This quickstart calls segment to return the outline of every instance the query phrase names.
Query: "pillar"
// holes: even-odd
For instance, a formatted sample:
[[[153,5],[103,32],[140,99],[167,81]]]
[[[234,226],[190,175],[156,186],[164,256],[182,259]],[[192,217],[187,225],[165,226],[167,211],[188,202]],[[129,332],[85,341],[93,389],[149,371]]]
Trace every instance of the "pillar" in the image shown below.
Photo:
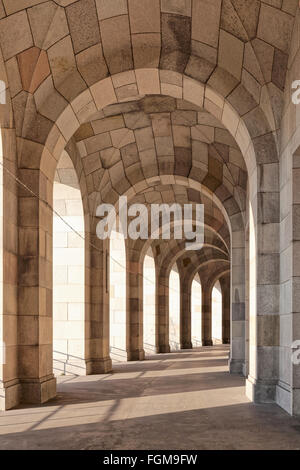
[[[18,313],[18,292],[17,288],[18,280],[18,226],[18,184],[0,167],[0,279],[0,297],[1,301],[0,310],[0,410],[7,410],[19,404],[21,400],[21,386],[18,377],[18,347],[17,343]],[[9,129],[2,129],[0,135],[0,160],[14,175],[16,171],[16,157],[14,139],[15,139],[14,132]],[[1,139],[1,134],[7,150],[4,155]]]
[[[169,277],[162,271],[158,271],[158,275],[156,277],[156,319],[157,317],[156,326],[156,337],[157,353],[170,353],[169,334]]]
[[[278,186],[278,163],[276,163],[277,156],[274,143],[272,156],[274,160],[267,164],[259,166],[258,171],[260,186],[260,191],[250,199],[249,228],[249,347],[250,351],[249,358],[249,373],[246,385],[247,396],[253,401],[259,403],[273,402],[276,398],[276,387],[278,382],[279,362],[280,321],[279,310],[279,226],[280,212]],[[262,148],[270,150],[270,142],[266,142]],[[250,187],[256,185],[257,181],[249,180]]]
[[[188,284],[182,275],[180,277],[180,345],[181,349],[192,349],[191,334],[191,289],[188,288]]]
[[[85,315],[85,344],[86,364],[87,374],[98,374],[107,373],[112,370],[112,363],[109,350],[109,240],[101,241],[96,235],[90,236],[86,234],[86,252],[89,253],[90,267],[86,265],[86,288],[88,292],[88,298],[85,306],[86,310]]]
[[[222,295],[222,340],[223,344],[230,344],[230,274],[228,273],[219,279],[221,287]]]
[[[143,265],[139,260],[139,253],[131,249],[127,249],[127,255],[126,286],[127,290],[126,295],[126,338],[127,360],[130,361],[134,361],[143,360],[145,357],[145,353],[143,347],[143,269]]]
[[[18,305],[18,373],[21,390],[21,402],[26,403],[43,403],[56,396],[56,381],[53,375],[52,368],[53,353],[52,348],[52,330],[53,326],[52,305],[52,212],[47,205],[47,196],[46,191],[49,183],[45,174],[38,170],[20,170],[20,179],[34,191],[40,194],[41,200],[35,197],[23,187],[19,187],[19,263],[18,282],[19,286]]]
[[[201,277],[202,297],[202,346],[212,346],[212,323],[211,319],[212,311],[212,300],[211,296],[212,290],[210,283],[209,286]]]
[[[231,273],[230,306],[231,310],[230,333],[230,352],[229,367],[230,373],[243,375],[246,376],[246,358],[245,354],[246,332],[245,292],[245,233],[243,221],[240,212],[231,217],[232,227],[233,225],[231,259]]]

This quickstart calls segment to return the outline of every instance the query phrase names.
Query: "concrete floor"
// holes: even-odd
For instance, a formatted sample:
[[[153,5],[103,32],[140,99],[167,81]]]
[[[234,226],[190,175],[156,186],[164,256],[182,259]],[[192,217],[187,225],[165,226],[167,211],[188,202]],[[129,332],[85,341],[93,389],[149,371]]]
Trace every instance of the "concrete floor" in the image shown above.
[[[115,364],[113,374],[83,377],[59,377],[58,397],[50,403],[39,407],[21,408],[0,413],[0,449],[188,449],[300,449],[300,419],[292,418],[275,405],[254,405],[245,398],[243,378],[229,375],[227,371],[228,348],[223,345],[212,348],[200,348],[196,350],[153,356],[144,362]]]

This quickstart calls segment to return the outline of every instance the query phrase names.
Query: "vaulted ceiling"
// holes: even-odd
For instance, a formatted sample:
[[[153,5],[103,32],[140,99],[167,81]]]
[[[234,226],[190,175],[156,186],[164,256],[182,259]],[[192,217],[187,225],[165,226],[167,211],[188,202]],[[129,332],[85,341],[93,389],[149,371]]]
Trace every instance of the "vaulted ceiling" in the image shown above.
[[[273,134],[278,142],[283,103],[283,94],[288,66],[293,57],[290,46],[298,0],[22,0],[18,1],[0,0],[0,43],[3,59],[1,77],[8,85],[12,117],[15,123],[17,136],[37,144],[44,144],[63,111],[89,87],[112,74],[118,103],[99,110],[85,108],[79,128],[66,144],[66,150],[72,159],[89,212],[94,217],[96,205],[102,201],[115,203],[119,195],[128,194],[132,202],[205,202],[207,228],[205,238],[218,248],[219,238],[211,235],[211,230],[222,233],[226,253],[229,248],[229,230],[226,217],[216,202],[220,201],[228,216],[244,213],[247,189],[247,171],[239,146],[220,120],[202,108],[175,97],[179,86],[177,75],[168,72],[178,72],[209,86],[227,101],[243,119],[251,135]],[[145,96],[139,93],[135,79],[130,81],[130,71],[143,68],[160,69],[161,95]],[[58,168],[55,179],[63,181],[69,169],[67,159]],[[190,256],[219,257],[208,248],[205,253]],[[176,241],[173,252],[180,253],[180,243]],[[120,72],[128,72],[125,83]],[[263,121],[262,131],[256,131]]]

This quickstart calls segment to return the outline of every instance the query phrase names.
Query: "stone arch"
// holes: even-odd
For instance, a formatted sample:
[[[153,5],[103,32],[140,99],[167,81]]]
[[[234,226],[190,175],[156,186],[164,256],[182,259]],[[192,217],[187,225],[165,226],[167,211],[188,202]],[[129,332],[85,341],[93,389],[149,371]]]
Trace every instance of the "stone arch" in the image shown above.
[[[186,257],[185,247],[180,250],[180,245],[178,248],[179,252],[172,256],[170,256],[166,267],[163,262],[158,272],[157,277],[157,310],[158,321],[157,326],[157,341],[159,352],[169,352],[168,336],[169,332],[168,327],[169,291],[169,272],[176,261],[180,275],[181,289],[181,326],[180,330],[181,342],[181,348],[191,348],[191,336],[190,296],[191,284],[191,280],[193,276],[188,275],[189,283],[186,280],[182,266],[178,266],[178,262],[181,258]],[[208,259],[200,256],[196,263],[196,267],[193,268],[194,276],[201,268],[203,269],[216,263],[221,264],[226,263],[229,265],[228,259],[223,259],[217,256],[213,259],[208,255]],[[202,317],[202,326],[204,323],[204,317]],[[203,335],[205,330],[203,326],[202,329]],[[190,266],[194,266],[192,262]]]
[[[229,260],[211,259],[206,262],[202,262],[200,265],[197,263],[191,263],[186,270],[182,280],[183,290],[185,294],[185,299],[182,307],[183,313],[184,341],[186,344],[190,344],[191,332],[191,291],[193,279],[197,273],[200,277],[202,290],[202,341],[203,345],[211,345],[211,290],[213,285],[216,280],[230,272],[230,264]],[[230,288],[229,291],[229,296],[226,300],[230,307]]]
[[[12,380],[17,379],[10,403],[18,402],[17,396],[21,388],[25,401],[32,394],[41,402],[51,396],[53,385],[46,363],[49,352],[48,343],[33,349],[33,365],[29,375],[36,378],[35,384],[27,384],[23,357],[49,323],[49,260],[41,247],[51,231],[47,223],[51,184],[57,160],[77,125],[105,105],[103,98],[111,94],[116,103],[143,93],[157,93],[190,99],[192,95],[213,114],[226,121],[248,162],[250,208],[244,220],[250,219],[249,276],[245,296],[244,265],[235,263],[235,259],[245,259],[244,226],[232,232],[232,316],[236,322],[234,330],[242,331],[245,314],[245,298],[249,297],[251,333],[251,342],[249,395],[259,401],[274,400],[275,393],[284,408],[293,411],[299,386],[286,377],[281,365],[287,365],[290,352],[287,342],[279,346],[279,327],[284,337],[292,323],[296,334],[293,313],[288,292],[297,290],[290,272],[279,280],[279,257],[284,270],[286,257],[293,266],[296,244],[289,239],[292,225],[296,218],[295,208],[286,210],[287,204],[294,205],[288,187],[297,171],[291,163],[291,155],[297,156],[299,115],[290,103],[290,81],[297,78],[299,13],[297,0],[285,2],[279,7],[256,1],[257,9],[249,11],[241,1],[234,9],[229,1],[227,9],[208,10],[209,2],[201,2],[203,11],[194,1],[192,8],[179,7],[179,12],[157,1],[150,5],[156,20],[148,25],[148,44],[143,43],[145,25],[138,23],[136,16],[146,2],[134,2],[137,8],[128,8],[112,13],[107,23],[104,14],[94,11],[95,45],[81,43],[80,35],[72,20],[82,2],[71,0],[65,9],[63,2],[45,2],[25,10],[12,2],[1,18],[1,55],[0,74],[9,85],[9,93],[12,98],[5,110],[0,106],[3,140],[8,155],[14,155],[7,164],[15,172],[18,165],[18,177],[40,196],[40,200],[31,201],[24,187],[5,185],[4,198],[13,215],[6,222],[10,234],[7,252],[11,265],[16,264],[17,217],[16,212],[18,195],[21,220],[19,233],[20,247],[19,259],[22,267],[19,277],[19,290],[7,271],[4,275],[16,310],[16,299],[19,298],[19,318],[19,331],[29,324],[29,309],[36,317],[46,310],[45,318],[38,318],[28,344],[21,344],[16,355],[16,344],[10,344],[12,357],[20,356],[20,381],[14,369]],[[92,230],[89,236],[89,258],[91,265],[90,296],[92,300],[89,306],[93,332],[101,329],[101,335],[91,339],[91,371],[106,371],[109,364],[105,342],[105,319],[98,320],[97,311],[101,310],[105,318],[107,308],[106,275],[107,247],[96,240]],[[233,346],[233,370],[242,371],[242,339]],[[52,12],[59,13],[44,29],[35,21],[37,8],[52,19]],[[108,23],[115,23],[126,36],[118,36],[116,43],[110,44]],[[285,210],[279,219],[279,200],[278,155],[281,149],[281,207]],[[21,43],[13,40],[19,24],[15,15],[19,16],[24,33]],[[28,57],[37,57],[26,78],[23,65]],[[238,71],[224,55],[227,50],[233,50],[238,66]],[[67,68],[58,70],[55,57],[66,59]],[[267,26],[270,16],[277,24],[276,32]],[[35,214],[36,220],[23,224],[27,214]],[[284,250],[279,247],[279,222],[282,229],[280,236]],[[287,69],[286,92],[282,101],[285,75]],[[170,18],[177,34],[170,34]],[[269,49],[270,64],[263,63]],[[289,310],[285,310],[284,299],[289,299]],[[208,17],[211,21],[204,25],[201,17]],[[282,107],[284,115],[279,135]],[[147,47],[147,58],[140,53]],[[28,305],[36,292],[35,303]],[[291,41],[291,30],[295,23],[294,35]],[[270,298],[268,306],[262,301]],[[58,26],[58,35],[52,35]],[[118,60],[122,52],[124,61]],[[139,71],[131,71],[134,65]],[[279,308],[279,285],[281,301]]]
[[[172,91],[170,95],[180,96],[187,100],[199,105],[204,105],[204,108],[212,112],[210,105],[211,101],[214,105],[214,110],[213,114],[218,117],[234,137],[239,145],[243,153],[250,178],[250,192],[256,188],[255,155],[253,144],[245,124],[230,105],[207,85],[206,87],[194,80],[189,78],[175,75],[181,80],[180,93]],[[92,86],[91,90],[87,90],[81,94],[71,106],[68,106],[59,118],[58,128],[54,128],[51,135],[51,139],[57,142],[58,148],[68,140],[72,134],[79,126],[79,121],[75,115],[84,108],[88,109],[91,102],[95,101],[96,110],[118,101],[113,78],[107,78],[101,82]],[[156,70],[147,69],[136,71],[134,79],[131,75],[130,79],[135,81],[139,94],[147,94],[160,93],[160,72]],[[238,291],[238,295],[233,298],[237,298],[239,304],[243,304],[243,286]],[[59,134],[58,129],[62,130],[66,121],[69,125],[64,131],[64,136],[56,138]],[[126,84],[126,74],[117,76],[119,81],[124,76],[125,82],[120,82]],[[256,153],[258,148],[264,152],[266,151],[257,144]],[[239,272],[239,279],[241,279],[241,272]],[[162,80],[161,87],[164,88]],[[240,371],[242,366],[238,366]],[[264,198],[266,203],[266,195]],[[46,142],[46,149],[48,145]]]
[[[163,240],[141,240],[139,239],[135,241],[127,240],[127,251],[129,255],[128,268],[128,293],[132,288],[132,294],[127,314],[129,324],[135,329],[140,328],[139,323],[143,323],[143,262],[145,254],[150,246],[157,253],[158,247],[163,255],[155,257],[155,268],[158,276],[162,275],[161,270],[165,263],[163,256],[165,249]],[[205,232],[204,248],[212,250],[215,249],[219,256],[228,256],[228,249],[222,237],[215,229],[211,229],[212,239],[206,240],[207,232]],[[194,253],[192,252],[186,252],[185,244],[181,242],[180,251],[176,254],[172,250],[172,255],[168,262],[169,267],[185,253]],[[136,346],[136,350],[142,351],[142,337],[136,339],[140,346]],[[157,325],[159,329],[158,310],[158,300],[156,301],[157,311],[156,317]],[[161,282],[157,279],[156,288],[156,295],[158,299],[158,289]],[[171,244],[177,249],[178,241],[172,241]],[[168,274],[164,272],[163,279],[167,278]],[[138,357],[143,357],[143,353],[139,352]],[[134,323],[138,317],[139,319],[138,324]],[[174,222],[172,222],[170,227],[174,227]],[[170,249],[170,242],[167,247]],[[160,250],[160,244],[162,248]]]
[[[253,233],[253,241],[260,235],[260,228],[258,235],[256,232],[261,223],[277,221],[275,216],[271,215],[271,220],[265,215],[265,208],[278,196],[278,188],[269,192],[262,194],[261,189],[258,185],[257,172],[258,164],[261,175],[263,165],[265,176],[269,171],[269,166],[265,162],[273,161],[278,162],[276,146],[272,144],[273,137],[264,118],[261,110],[256,114],[255,129],[248,124],[222,96],[215,92],[209,85],[205,85],[185,75],[172,72],[172,77],[179,83],[174,87],[168,87],[169,83],[165,81],[167,75],[156,69],[140,69],[133,72],[119,74],[96,83],[82,93],[64,108],[56,122],[51,128],[45,141],[45,146],[38,144],[32,145],[37,149],[36,162],[42,157],[39,165],[41,177],[46,179],[51,178],[59,155],[81,123],[93,113],[98,111],[110,104],[118,102],[118,90],[121,85],[134,84],[138,95],[150,95],[164,93],[177,98],[182,98],[197,105],[202,106],[219,119],[232,135],[240,148],[247,167],[249,179],[249,198],[252,209],[253,223],[251,229]],[[233,265],[232,281],[234,294],[233,298],[239,309],[243,310],[245,291],[243,280],[244,278],[243,263],[237,267]],[[232,349],[232,359],[236,365],[234,370],[241,372],[245,361],[244,357],[240,357],[244,349],[238,345],[237,355]],[[244,247],[242,229],[233,236],[233,245],[231,249],[235,250],[236,243],[240,254]],[[256,270],[252,269],[250,273],[250,286],[256,289],[257,281]],[[23,150],[22,156],[28,154],[29,144],[22,139],[21,143]],[[240,314],[242,324],[244,320],[244,313]],[[256,210],[259,203],[260,211]],[[269,148],[266,150],[266,140]],[[273,271],[273,265],[268,270]],[[254,244],[255,251],[258,245]],[[277,230],[275,223],[273,229]]]
[[[44,142],[45,148],[43,155],[39,152],[41,160],[40,169],[44,171],[52,165],[48,160],[50,151],[55,159],[81,124],[96,112],[111,104],[118,103],[116,91],[119,83],[125,84],[129,81],[137,86],[138,95],[166,94],[178,98],[182,98],[198,106],[202,107],[219,119],[234,137],[241,149],[250,177],[255,167],[256,155],[259,161],[259,152],[255,152],[250,132],[243,120],[228,102],[208,85],[203,84],[191,78],[175,72],[171,72],[178,81],[179,92],[175,94],[170,88],[167,92],[164,86],[169,84],[163,81],[164,77],[158,69],[140,69],[129,74],[124,72],[116,77],[112,76],[101,81],[84,91],[68,105],[61,113],[56,123],[50,131]],[[82,110],[86,113],[84,117],[79,117]],[[92,102],[94,106],[92,110],[88,107]],[[210,104],[214,104],[214,109],[210,108]],[[255,138],[255,133],[252,137]]]

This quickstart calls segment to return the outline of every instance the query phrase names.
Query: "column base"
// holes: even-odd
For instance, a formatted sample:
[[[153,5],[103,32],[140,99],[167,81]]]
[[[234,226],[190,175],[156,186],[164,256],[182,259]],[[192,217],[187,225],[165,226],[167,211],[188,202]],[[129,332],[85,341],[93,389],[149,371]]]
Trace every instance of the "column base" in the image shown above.
[[[259,381],[253,378],[249,375],[246,381],[246,395],[249,399],[255,403],[274,403],[276,398],[276,385],[277,381],[273,380]]]
[[[21,387],[21,403],[30,404],[41,404],[45,403],[56,396],[56,381],[55,376],[52,375],[41,378],[33,379],[20,379]]]
[[[17,406],[21,401],[21,386],[18,379],[3,383],[5,382],[0,382],[0,410],[3,411],[8,410]]]
[[[171,352],[170,345],[159,345],[157,348],[157,353],[160,354],[169,353]]]
[[[127,361],[143,361],[145,358],[145,352],[142,348],[141,350],[129,351],[127,351]]]
[[[112,361],[110,357],[105,357],[107,358],[99,359],[94,359],[86,360],[86,375],[91,375],[106,374],[111,372],[112,370]]]
[[[294,389],[289,385],[283,382],[279,381],[276,387],[276,403],[288,413],[293,416],[300,417],[300,389]]]
[[[292,415],[293,414],[292,397],[292,389],[290,385],[283,383],[280,380],[278,384],[276,387],[276,403],[287,412]]]
[[[186,343],[182,343],[180,346],[180,349],[192,349],[193,347],[192,342],[184,342]]]
[[[245,373],[246,364],[245,363],[243,360],[234,359],[230,359],[228,363],[229,367],[229,370],[230,374],[236,374],[244,376],[246,376]]]
[[[205,340],[202,342],[202,346],[213,346],[213,344],[212,340]]]

